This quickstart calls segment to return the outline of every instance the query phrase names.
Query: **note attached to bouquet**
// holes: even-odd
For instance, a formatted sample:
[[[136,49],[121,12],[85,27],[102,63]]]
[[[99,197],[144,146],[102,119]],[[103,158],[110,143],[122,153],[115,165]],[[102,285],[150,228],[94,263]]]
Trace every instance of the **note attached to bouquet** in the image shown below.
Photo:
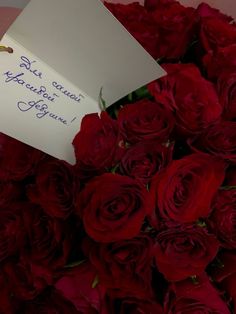
[[[86,114],[99,111],[98,100],[100,89],[103,88],[103,97],[109,105],[145,84],[164,75],[164,71],[111,14],[99,0],[32,0],[2,39],[1,44],[14,48],[14,54],[0,53],[1,90],[0,95],[1,108],[0,123],[0,131],[58,158],[74,164],[74,156],[72,142],[75,135],[79,130],[82,117]]]

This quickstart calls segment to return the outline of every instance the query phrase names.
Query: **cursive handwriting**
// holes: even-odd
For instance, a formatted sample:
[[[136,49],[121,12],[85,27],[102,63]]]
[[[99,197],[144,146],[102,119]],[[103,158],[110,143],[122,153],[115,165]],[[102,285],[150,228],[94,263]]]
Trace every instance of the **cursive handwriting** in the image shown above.
[[[37,77],[40,77],[38,78],[42,79],[42,72],[38,71],[40,70],[34,69],[33,70],[32,65],[36,63],[36,61],[30,61],[27,57],[23,56],[21,56],[22,63],[20,63],[20,67],[23,68],[24,68],[33,74]]]
[[[13,72],[8,71],[3,74],[6,77],[5,82],[6,83],[14,82],[28,89],[32,92],[40,96],[41,96],[47,100],[53,102],[55,101],[55,97],[60,97],[56,94],[50,95],[47,91],[46,87],[44,86],[43,85],[38,88],[37,88],[30,84],[26,82],[23,78],[25,74],[23,72],[16,74],[11,73]]]
[[[53,86],[63,94],[71,99],[75,101],[80,102],[83,97],[84,99],[84,95],[81,94],[77,95],[73,94],[67,90],[65,88],[63,85],[56,83],[58,82],[53,81],[52,84]]]
[[[64,117],[60,117],[60,116],[54,113],[49,111],[48,106],[48,105],[43,102],[45,101],[41,99],[37,101],[33,101],[33,100],[28,102],[20,101],[17,104],[18,109],[23,112],[28,112],[28,111],[33,109],[36,110],[36,117],[40,119],[45,117],[47,116],[50,118],[60,122],[66,125],[68,124],[67,121]]]

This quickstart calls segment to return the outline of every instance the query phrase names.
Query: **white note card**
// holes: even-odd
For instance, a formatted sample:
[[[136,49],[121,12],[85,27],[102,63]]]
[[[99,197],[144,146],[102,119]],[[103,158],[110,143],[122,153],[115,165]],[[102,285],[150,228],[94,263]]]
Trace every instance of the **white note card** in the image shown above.
[[[55,157],[74,163],[74,154],[72,144],[72,140],[80,128],[81,120],[86,113],[99,112],[98,100],[100,89],[103,88],[103,97],[109,105],[145,84],[164,75],[165,72],[112,15],[99,0],[31,0],[24,10],[3,38],[1,44],[14,48],[14,54],[0,52],[0,69],[1,87],[0,100],[1,104],[0,131],[41,150]]]

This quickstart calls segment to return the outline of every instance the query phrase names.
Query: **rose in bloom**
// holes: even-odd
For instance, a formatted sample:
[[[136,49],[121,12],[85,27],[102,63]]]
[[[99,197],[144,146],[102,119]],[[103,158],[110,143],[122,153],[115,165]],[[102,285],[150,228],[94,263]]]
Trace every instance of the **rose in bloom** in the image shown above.
[[[224,20],[224,19],[212,16],[207,16],[209,17],[202,17],[201,21],[200,36],[200,41],[202,46],[206,52],[220,48],[226,47],[232,44],[236,44],[236,25],[232,24],[229,24],[229,22]]]
[[[21,228],[24,228],[27,234],[28,241],[24,251],[22,254],[24,258],[39,264],[43,267],[51,269],[53,271],[59,269],[65,265],[67,261],[71,248],[72,243],[71,236],[72,238],[71,232],[67,226],[60,221],[52,218],[45,213],[42,209],[32,205],[31,208],[26,209],[23,214],[24,224]]]
[[[196,66],[192,64],[167,64],[163,66],[169,75],[149,84],[148,88],[150,92],[155,98],[158,101],[165,99],[164,103],[168,108],[172,110],[175,115],[176,119],[177,130],[181,137],[194,135],[202,132],[205,128],[219,120],[222,112],[222,107],[220,103],[214,87],[212,83],[204,79]]]
[[[210,6],[206,3],[202,3],[198,6],[197,10],[198,14],[202,17],[214,17],[224,20],[222,21],[231,22],[233,21],[233,18],[224,14],[217,9]]]
[[[78,187],[76,183],[73,171],[71,166],[65,162],[57,160],[53,160],[51,161],[47,161],[39,165],[36,174],[36,180],[35,185],[31,186],[28,191],[28,195],[32,202],[40,205],[49,216],[65,219],[73,212],[75,203],[74,196],[75,192]]]
[[[213,232],[215,232],[223,247],[230,249],[236,249],[236,223],[235,225],[236,217],[236,190],[223,190],[218,192],[218,194],[214,202],[213,207],[214,209],[209,219],[210,220]]]
[[[144,3],[145,8],[149,11],[152,11],[159,8],[164,5],[171,4],[175,3],[175,0],[145,0]]]
[[[158,5],[155,8],[150,14],[153,18],[156,23],[158,31],[160,37],[157,49],[158,58],[173,59],[179,58],[184,55],[187,49],[191,44],[196,36],[198,19],[199,18],[195,9],[188,7],[189,8],[182,6],[179,2],[171,1],[159,1]]]
[[[6,181],[13,180],[17,181],[21,180],[34,173],[37,165],[41,161],[45,154],[27,145],[5,135],[1,133],[0,136],[0,180]]]
[[[146,140],[154,140],[162,143],[168,140],[170,134],[174,126],[174,120],[173,116],[171,112],[168,108],[164,108],[162,104],[151,101],[147,99],[143,99],[133,103],[127,105],[120,109],[118,116],[118,121],[120,129],[122,134],[128,142],[133,144],[139,142]]]
[[[206,152],[226,160],[235,163],[236,161],[236,122],[230,121],[223,121],[214,125],[213,125],[206,130],[199,136],[194,139],[190,142],[192,146],[195,150],[198,150]]]
[[[152,276],[151,269],[153,262],[153,241],[147,236],[141,235],[131,239],[105,244],[98,245],[95,243],[90,251],[90,260],[97,272],[99,280],[103,285],[109,289],[116,289],[116,294],[120,297],[131,296],[135,296],[138,298],[151,298],[153,295],[151,285],[151,280]]]
[[[143,220],[150,209],[148,199],[148,195],[147,191],[143,185],[134,179],[116,174],[107,173],[95,178],[89,182],[78,196],[77,208],[78,212],[82,218],[84,225],[86,231],[90,237],[99,242],[110,242],[133,238],[138,234],[141,228]]]
[[[220,294],[211,284],[206,276],[204,274],[197,278],[197,284],[193,284],[193,283],[190,279],[181,282],[175,283],[171,285],[167,294],[164,307],[165,313],[173,314],[180,313],[191,314],[196,313],[213,314],[231,314],[225,302],[221,299]]]
[[[38,295],[48,286],[53,284],[53,278],[52,273],[49,269],[42,266],[24,258],[16,261],[11,261],[7,263],[2,266],[3,271],[6,277],[6,279],[9,284],[11,295],[15,295],[18,300],[30,300],[34,299]]]
[[[197,153],[195,154],[189,155],[179,160],[175,160],[170,163],[168,167],[153,177],[151,183],[150,192],[156,207],[156,212],[153,213],[153,219],[155,223],[156,217],[160,217],[167,220],[171,220],[183,223],[188,222],[193,222],[202,217],[207,217],[210,213],[212,200],[224,179],[225,168],[225,164],[223,161],[209,155],[201,153]]]
[[[165,277],[169,281],[179,281],[192,276],[200,275],[211,261],[215,258],[219,248],[219,243],[216,237],[207,232],[206,228],[194,225],[184,225],[180,226],[176,226],[159,233],[156,238],[155,253],[155,259],[158,269]]]
[[[131,146],[121,160],[119,168],[120,173],[139,180],[145,185],[149,182],[151,178],[171,161],[172,153],[172,147],[168,147],[160,144],[154,141],[143,141],[145,142],[140,142]]]
[[[27,204],[23,203],[15,203],[8,206],[10,207],[0,209],[0,217],[1,221],[0,228],[0,262],[1,262],[8,257],[15,255],[22,249],[25,243],[25,239],[26,233],[23,227],[23,220],[22,216],[24,211],[27,210]]]
[[[219,48],[215,51],[210,51],[204,56],[203,61],[204,66],[207,72],[208,78],[212,80],[216,80],[222,73],[222,69],[223,69],[223,73],[226,71],[230,71],[235,72],[236,68],[236,44],[231,45],[224,48]]]
[[[116,4],[105,2],[106,6],[112,13],[124,26],[134,37],[156,60],[158,57],[157,51],[158,53],[159,36],[157,26],[151,15],[149,14],[143,6],[136,2],[125,5],[123,4]]]
[[[214,281],[219,284],[220,287],[223,291],[227,292],[229,296],[231,301],[233,302],[234,312],[236,311],[236,288],[235,284],[236,278],[236,257],[235,252],[231,251],[221,251],[218,256],[217,255],[219,265],[215,266],[211,271],[211,275]]]
[[[77,310],[81,314],[110,314],[107,310],[105,299],[104,300],[106,291],[104,288],[97,280],[96,272],[90,263],[84,262],[79,266],[72,269],[66,273],[56,282],[55,287],[62,296],[73,304]]]
[[[110,296],[109,302],[110,306],[109,307],[109,313],[112,314],[142,314],[163,314],[163,310],[160,304],[151,300],[129,297],[119,299],[111,297]]]
[[[234,71],[223,71],[219,76],[217,82],[217,89],[219,97],[220,102],[223,106],[224,110],[223,115],[224,118],[228,120],[232,120],[236,118],[236,72]]]
[[[75,149],[77,171],[80,177],[85,178],[91,177],[99,173],[105,172],[107,168],[110,168],[116,165],[123,153],[124,149],[122,140],[119,133],[117,121],[111,119],[106,112],[102,112],[100,117],[96,114],[89,114],[84,117],[82,121],[80,130],[73,140],[74,149]]]
[[[68,300],[63,297],[57,290],[53,289],[45,289],[45,291],[33,300],[24,303],[17,314],[50,314],[54,313],[63,314],[80,314],[72,303]]]
[[[11,203],[14,203],[22,199],[23,197],[23,192],[24,190],[21,184],[17,182],[6,182],[2,181],[1,183],[0,181],[0,208],[4,208],[8,207]]]

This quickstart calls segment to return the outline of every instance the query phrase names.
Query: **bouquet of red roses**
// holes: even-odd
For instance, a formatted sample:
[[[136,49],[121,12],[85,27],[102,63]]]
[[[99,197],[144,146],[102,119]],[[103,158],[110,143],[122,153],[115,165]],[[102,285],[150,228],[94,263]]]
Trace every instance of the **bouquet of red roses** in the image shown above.
[[[89,114],[83,118],[80,130],[73,142],[76,158],[76,165],[72,166],[4,135],[0,134],[0,281],[1,285],[0,314],[44,314],[48,313],[75,314],[107,314],[234,313],[236,309],[236,87],[236,25],[232,18],[203,3],[196,9],[182,6],[179,2],[172,0],[146,0],[144,6],[134,3],[128,5],[105,3],[108,8],[153,57],[157,59],[168,75],[132,93],[100,114]]]

